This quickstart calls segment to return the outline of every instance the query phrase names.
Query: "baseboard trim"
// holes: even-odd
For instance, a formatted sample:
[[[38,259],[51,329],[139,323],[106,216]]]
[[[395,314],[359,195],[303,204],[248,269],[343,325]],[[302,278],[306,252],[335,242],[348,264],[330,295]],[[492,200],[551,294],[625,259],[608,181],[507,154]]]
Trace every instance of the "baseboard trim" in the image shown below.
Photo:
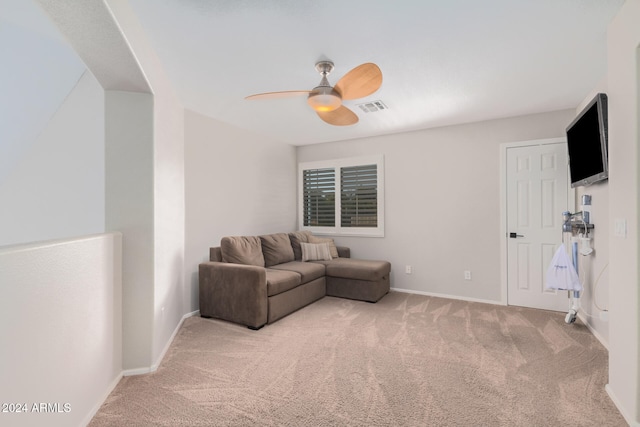
[[[189,313],[188,313],[183,316],[173,332],[155,363],[148,367],[137,368],[125,370],[123,372],[123,376],[128,376],[141,375],[151,373],[156,371],[159,367],[161,363],[177,334],[181,328],[184,322],[187,318],[199,315],[199,310]]]
[[[393,291],[404,293],[416,294],[421,295],[441,298],[450,299],[461,300],[471,302],[475,302],[496,305],[506,306],[507,305],[500,301],[487,300],[461,296],[420,291],[391,287],[390,290]]]
[[[151,366],[151,372],[155,372],[159,367],[166,354],[172,343],[182,326],[184,322],[187,318],[195,316],[199,314],[199,310],[193,312],[185,314],[181,319],[177,326],[174,330],[171,336],[156,361],[156,363]]]
[[[160,365],[165,355],[184,322],[187,318],[199,315],[199,310],[185,314],[181,319],[157,360],[157,362],[150,367],[139,368],[124,370],[109,384],[102,397],[85,418],[81,425],[85,426],[88,425],[118,384],[123,377],[146,374],[156,371]]]
[[[153,372],[152,368],[150,367],[146,367],[144,368],[140,368],[128,369],[123,371],[123,376],[126,377],[131,376],[142,375],[147,374]]]
[[[609,351],[608,342],[606,342],[602,336],[596,331],[588,321],[587,317],[585,317],[579,310],[578,313],[578,317],[589,330],[598,340],[603,346],[608,351]]]
[[[620,402],[611,388],[609,384],[605,384],[605,389],[610,398],[621,414],[630,427],[640,427],[640,422],[632,419],[624,410]]]
[[[91,410],[83,420],[81,423],[81,426],[87,426],[91,421],[95,415],[99,410],[112,392],[118,384],[123,377],[123,373],[119,373],[109,385],[102,395],[98,402]]]

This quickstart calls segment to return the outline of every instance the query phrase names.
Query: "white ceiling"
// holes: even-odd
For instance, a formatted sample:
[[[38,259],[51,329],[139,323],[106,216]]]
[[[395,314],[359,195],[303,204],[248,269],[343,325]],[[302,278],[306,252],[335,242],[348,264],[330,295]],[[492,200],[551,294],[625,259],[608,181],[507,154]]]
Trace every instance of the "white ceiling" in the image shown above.
[[[570,108],[575,108],[606,75],[606,28],[624,0],[289,0],[130,0],[184,106],[200,113],[271,138],[298,145],[340,140]],[[307,105],[305,97],[247,101],[243,97],[255,93],[286,90],[310,90],[321,81],[313,65],[324,58],[335,62],[335,70],[328,78],[333,85],[352,68],[364,62],[374,62],[381,68],[384,78],[381,89],[369,97],[343,103],[358,114],[361,122],[349,127],[334,127],[322,122]],[[356,104],[381,99],[389,110],[364,114]]]

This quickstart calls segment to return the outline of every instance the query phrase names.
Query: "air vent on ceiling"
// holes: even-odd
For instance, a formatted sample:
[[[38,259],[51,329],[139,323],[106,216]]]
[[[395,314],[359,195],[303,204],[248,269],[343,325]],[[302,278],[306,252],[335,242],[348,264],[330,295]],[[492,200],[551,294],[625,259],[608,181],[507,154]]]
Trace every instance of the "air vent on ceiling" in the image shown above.
[[[361,104],[358,104],[358,107],[363,111],[367,113],[377,112],[378,111],[387,110],[388,108],[382,101],[378,100],[374,101],[373,101]]]

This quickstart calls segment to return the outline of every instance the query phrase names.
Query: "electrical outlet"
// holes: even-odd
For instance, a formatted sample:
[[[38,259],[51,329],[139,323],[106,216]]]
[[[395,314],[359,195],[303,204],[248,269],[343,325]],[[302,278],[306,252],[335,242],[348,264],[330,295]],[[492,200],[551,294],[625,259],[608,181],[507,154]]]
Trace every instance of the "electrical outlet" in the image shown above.
[[[406,265],[405,268],[405,273],[408,274],[412,274],[412,266],[410,265]]]
[[[470,282],[471,278],[471,271],[467,270],[465,270],[464,273],[464,278],[465,280],[469,280]]]

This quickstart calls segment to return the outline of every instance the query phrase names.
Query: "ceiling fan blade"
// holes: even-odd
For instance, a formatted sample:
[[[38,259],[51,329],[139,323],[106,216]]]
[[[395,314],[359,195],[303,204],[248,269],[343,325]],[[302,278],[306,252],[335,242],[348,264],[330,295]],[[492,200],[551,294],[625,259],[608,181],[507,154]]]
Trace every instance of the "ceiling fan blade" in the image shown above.
[[[376,64],[370,63],[364,63],[354,68],[341,78],[335,86],[336,90],[341,93],[343,100],[347,100],[365,97],[377,91],[380,87],[382,83],[382,74],[380,69]]]
[[[244,98],[247,100],[262,99],[266,99],[285,98],[304,95],[308,95],[311,91],[282,91],[278,92],[272,92],[262,93],[251,95]]]
[[[359,120],[358,116],[354,112],[345,106],[341,106],[333,111],[325,112],[317,112],[318,115],[322,120],[331,125],[337,126],[341,126],[352,125],[358,122]]]

